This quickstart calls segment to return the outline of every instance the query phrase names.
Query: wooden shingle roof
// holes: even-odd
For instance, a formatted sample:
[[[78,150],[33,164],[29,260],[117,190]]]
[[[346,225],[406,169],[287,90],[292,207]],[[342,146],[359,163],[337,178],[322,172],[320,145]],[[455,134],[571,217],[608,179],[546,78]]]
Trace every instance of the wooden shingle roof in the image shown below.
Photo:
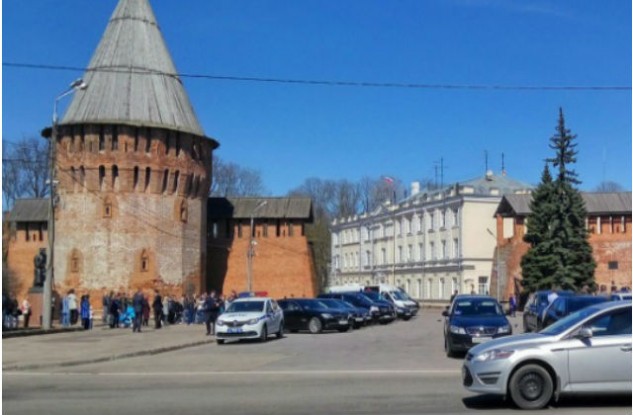
[[[313,220],[312,203],[311,198],[300,198],[290,197],[286,198],[252,197],[245,197],[243,198],[208,198],[208,204],[207,215],[210,220],[219,219],[250,219],[252,214],[254,218],[261,219],[302,219],[309,222]],[[255,208],[264,201],[267,203],[258,209]]]
[[[49,203],[49,199],[37,198],[31,199],[19,199],[15,201],[13,208],[10,213],[9,218],[9,222],[44,222],[48,221]]]
[[[80,124],[89,123],[112,124],[123,124],[141,127],[159,127],[204,136],[203,132],[168,51],[148,0],[120,0],[112,15],[102,38],[90,62],[84,79],[88,85],[87,89],[76,91],[61,124]]]
[[[591,215],[612,214],[632,214],[632,192],[614,192],[608,193],[586,192],[582,192],[581,195],[585,203],[587,213]],[[520,194],[518,195],[507,195],[503,197],[499,205],[495,214],[500,214],[505,217],[516,216],[526,216],[531,213],[530,204],[533,195],[527,194]]]

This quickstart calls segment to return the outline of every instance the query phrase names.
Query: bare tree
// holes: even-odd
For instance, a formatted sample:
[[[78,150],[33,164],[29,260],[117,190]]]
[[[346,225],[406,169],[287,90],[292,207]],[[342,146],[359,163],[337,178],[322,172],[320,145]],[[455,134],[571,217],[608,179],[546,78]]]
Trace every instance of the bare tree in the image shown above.
[[[3,146],[3,179],[2,188],[4,201],[7,203],[7,207],[11,207],[16,199],[25,197],[42,198],[48,195],[48,187],[47,183],[49,175],[48,142],[39,138],[32,137],[28,138],[24,138],[17,142],[5,142]]]
[[[231,162],[226,162],[214,155],[213,158],[213,179],[210,191],[210,196],[219,197],[231,197],[260,196],[267,193],[260,174],[258,171],[251,169],[242,167],[235,163]]]
[[[612,181],[602,181],[597,187],[596,185],[595,191],[598,192],[620,192],[624,191],[624,188],[619,183]]]

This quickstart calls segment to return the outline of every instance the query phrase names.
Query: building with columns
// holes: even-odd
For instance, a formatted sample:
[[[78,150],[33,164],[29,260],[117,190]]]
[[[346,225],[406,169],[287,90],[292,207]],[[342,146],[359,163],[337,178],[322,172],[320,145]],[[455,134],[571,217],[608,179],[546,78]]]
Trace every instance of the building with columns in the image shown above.
[[[490,291],[490,277],[492,268],[495,263],[493,254],[496,243],[496,225],[494,214],[503,195],[530,193],[532,186],[513,179],[504,174],[496,175],[489,171],[484,176],[454,184],[437,190],[421,191],[417,182],[412,183],[411,196],[395,204],[387,202],[374,211],[351,217],[335,219],[332,224],[332,268],[330,278],[330,285],[353,283],[368,284],[387,283],[403,287],[412,297],[424,300],[447,300],[454,291],[496,294]]]

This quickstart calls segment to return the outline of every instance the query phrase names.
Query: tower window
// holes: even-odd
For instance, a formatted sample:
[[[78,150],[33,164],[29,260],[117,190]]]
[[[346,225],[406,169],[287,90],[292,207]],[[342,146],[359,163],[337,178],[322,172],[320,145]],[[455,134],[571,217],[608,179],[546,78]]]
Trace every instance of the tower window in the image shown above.
[[[101,190],[103,190],[105,177],[105,168],[103,165],[99,167],[99,185]]]
[[[186,223],[188,219],[188,206],[186,200],[183,200],[180,205],[180,210],[179,214],[181,222],[182,222]]]
[[[146,169],[145,180],[145,182],[144,191],[148,191],[150,185],[151,175],[151,170],[148,166]]]
[[[112,167],[112,189],[116,190],[118,187],[118,179],[119,175],[118,166],[114,165]]]
[[[139,179],[139,168],[137,165],[135,168],[134,166],[133,183],[133,189],[137,191]]]
[[[145,151],[146,153],[150,153],[151,147],[151,129],[149,128],[146,129],[145,144]]]
[[[176,171],[175,173],[173,185],[173,191],[171,192],[175,193],[178,191],[179,179],[179,171]]]
[[[169,170],[165,168],[164,173],[162,187],[162,193],[166,193],[168,184]]]
[[[106,218],[112,218],[113,210],[111,199],[107,198],[104,200],[103,213],[103,217]]]
[[[118,128],[115,126],[114,125],[112,132],[112,150],[116,151],[117,149],[118,151],[118,146],[119,142],[118,137]]]
[[[141,272],[148,272],[149,270],[150,261],[149,256],[145,250],[141,253],[140,263],[141,267]]]
[[[105,149],[105,141],[104,128],[102,124],[100,127],[99,125],[99,151],[104,151]]]

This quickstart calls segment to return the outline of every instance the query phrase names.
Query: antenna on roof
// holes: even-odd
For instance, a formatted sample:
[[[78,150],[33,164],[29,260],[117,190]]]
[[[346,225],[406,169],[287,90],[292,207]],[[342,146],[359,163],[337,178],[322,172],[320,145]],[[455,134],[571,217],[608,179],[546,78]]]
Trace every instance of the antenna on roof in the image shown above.
[[[485,164],[485,172],[488,172],[489,168],[488,170],[488,154],[487,150],[484,150]]]
[[[507,173],[505,167],[505,157],[503,151],[501,154],[501,172],[502,176],[506,176]]]

